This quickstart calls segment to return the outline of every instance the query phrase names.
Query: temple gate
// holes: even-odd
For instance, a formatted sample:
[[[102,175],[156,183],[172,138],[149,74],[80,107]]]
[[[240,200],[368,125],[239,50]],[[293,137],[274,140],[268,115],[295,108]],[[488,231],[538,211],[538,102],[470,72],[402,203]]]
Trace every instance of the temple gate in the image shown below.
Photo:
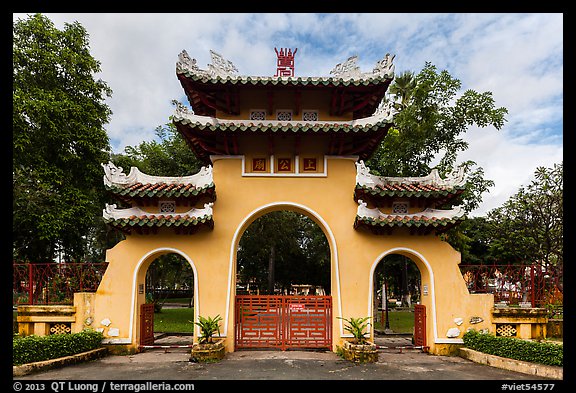
[[[331,272],[330,300],[321,306],[299,301],[302,306],[266,305],[266,312],[272,316],[280,306],[292,311],[309,308],[327,320],[315,330],[322,345],[334,350],[350,337],[339,318],[373,316],[373,277],[376,266],[385,255],[400,254],[413,260],[421,273],[420,340],[435,354],[446,354],[462,343],[462,336],[469,327],[490,328],[493,296],[484,294],[469,294],[459,269],[460,255],[437,235],[464,219],[464,212],[458,207],[440,211],[436,206],[445,205],[463,191],[465,179],[461,171],[442,179],[435,170],[425,177],[402,178],[374,176],[364,164],[393,125],[394,110],[385,100],[385,93],[394,76],[393,56],[387,54],[370,72],[360,72],[355,56],[336,66],[329,77],[294,77],[294,50],[282,49],[279,53],[277,77],[239,76],[235,65],[211,50],[212,63],[202,70],[184,50],[178,57],[176,73],[193,110],[179,103],[172,119],[196,156],[206,164],[199,173],[184,177],[150,176],[133,167],[127,175],[111,163],[103,165],[105,187],[131,208],[106,205],[103,215],[108,224],[127,233],[126,239],[107,252],[108,268],[95,295],[91,327],[102,329],[107,343],[137,348],[141,341],[141,305],[145,303],[145,277],[147,268],[155,258],[164,253],[178,253],[191,265],[194,272],[194,317],[223,316],[221,327],[227,351],[255,346],[245,339],[254,332],[238,326],[241,306],[246,304],[236,292],[236,256],[240,238],[248,226],[259,217],[275,210],[291,210],[307,216],[321,228],[330,246]],[[266,339],[261,346],[273,346]],[[275,346],[285,350],[285,343]],[[195,342],[199,332],[195,326]]]

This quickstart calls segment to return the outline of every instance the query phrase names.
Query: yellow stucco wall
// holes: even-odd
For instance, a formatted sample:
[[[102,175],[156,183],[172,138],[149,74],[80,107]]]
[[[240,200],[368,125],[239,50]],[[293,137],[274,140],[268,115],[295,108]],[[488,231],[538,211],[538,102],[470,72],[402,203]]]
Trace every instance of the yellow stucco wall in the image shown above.
[[[399,253],[406,255],[414,261],[421,272],[422,286],[428,286],[428,295],[422,295],[422,302],[427,308],[427,343],[432,353],[443,354],[460,342],[467,327],[491,328],[490,311],[493,306],[492,295],[469,295],[458,267],[460,257],[458,252],[434,235],[413,235],[397,230],[393,235],[379,236],[352,228],[358,206],[353,197],[356,173],[355,157],[327,157],[327,177],[256,177],[242,176],[242,159],[238,157],[219,158],[213,157],[213,174],[217,197],[213,207],[214,227],[212,231],[204,229],[193,235],[175,235],[171,229],[163,229],[156,235],[130,235],[107,253],[108,268],[97,291],[94,310],[94,328],[101,327],[111,343],[120,343],[136,347],[139,340],[139,307],[145,300],[145,295],[139,293],[139,285],[144,285],[146,269],[157,256],[166,252],[176,252],[184,256],[193,267],[195,280],[195,317],[222,315],[222,334],[226,336],[226,351],[232,351],[234,343],[234,306],[237,246],[244,230],[258,217],[275,210],[293,210],[309,216],[322,228],[330,245],[332,258],[331,293],[333,300],[333,351],[347,336],[338,317],[360,317],[372,315],[372,275],[377,264],[386,254]],[[458,326],[462,333],[455,339],[446,338],[447,330]],[[473,316],[483,318],[483,323],[471,325],[468,320]],[[109,328],[118,328],[118,336],[108,337]],[[456,326],[454,318],[463,318],[463,325]],[[102,326],[101,320],[110,320],[109,326]]]

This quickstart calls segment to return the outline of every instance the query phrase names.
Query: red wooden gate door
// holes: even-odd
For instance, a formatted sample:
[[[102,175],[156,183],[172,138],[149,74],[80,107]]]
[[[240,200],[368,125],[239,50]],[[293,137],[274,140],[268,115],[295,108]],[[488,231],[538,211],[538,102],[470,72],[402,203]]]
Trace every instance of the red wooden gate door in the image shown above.
[[[154,345],[154,304],[141,304],[140,323],[140,346]]]
[[[414,326],[414,346],[420,346],[424,348],[427,346],[426,341],[426,306],[419,304],[415,305],[414,314],[415,321]]]
[[[263,295],[259,296],[245,295],[237,295],[236,299],[235,318],[235,349],[260,348],[294,349],[315,348],[331,348],[332,342],[332,302],[331,296],[283,296]]]

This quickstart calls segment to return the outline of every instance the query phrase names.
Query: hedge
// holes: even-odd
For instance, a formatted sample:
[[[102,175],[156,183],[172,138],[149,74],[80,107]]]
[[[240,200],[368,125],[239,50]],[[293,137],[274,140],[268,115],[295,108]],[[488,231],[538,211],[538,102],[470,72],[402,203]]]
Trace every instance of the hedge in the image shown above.
[[[103,334],[93,330],[86,330],[78,333],[68,334],[59,334],[43,336],[32,335],[13,339],[13,365],[18,365],[68,356],[88,351],[101,347],[103,338]]]
[[[465,333],[463,337],[464,345],[468,348],[484,353],[517,360],[555,366],[563,366],[563,346],[558,344],[537,342],[509,337],[498,337],[488,334],[484,334],[472,330]]]

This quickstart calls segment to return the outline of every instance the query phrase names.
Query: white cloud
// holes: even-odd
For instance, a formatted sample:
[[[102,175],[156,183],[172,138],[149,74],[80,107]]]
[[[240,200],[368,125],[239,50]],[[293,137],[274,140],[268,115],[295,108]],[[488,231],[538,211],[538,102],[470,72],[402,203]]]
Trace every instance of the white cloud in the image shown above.
[[[46,14],[59,29],[67,22],[79,21],[86,29],[90,38],[91,53],[102,65],[101,77],[113,90],[113,97],[107,101],[114,114],[107,128],[115,152],[122,152],[125,147],[154,139],[154,128],[165,123],[173,112],[172,99],[186,100],[176,76],[175,65],[178,55],[184,48],[204,69],[210,61],[209,50],[213,49],[234,63],[242,75],[273,75],[275,71],[275,47],[299,48],[296,58],[296,75],[328,76],[332,68],[352,55],[358,55],[361,69],[368,72],[388,52],[395,54],[396,73],[406,70],[420,71],[427,60],[462,81],[463,89],[492,92],[497,107],[504,106],[509,110],[508,121],[502,130],[474,129],[464,136],[471,146],[460,159],[472,159],[484,168],[486,177],[496,181],[496,187],[487,195],[480,211],[484,212],[502,203],[522,185],[528,183],[537,165],[550,166],[562,159],[563,51],[563,14],[537,14],[364,14],[360,13],[306,14],[167,14],[96,13],[92,14]],[[27,16],[15,13],[14,18]]]

